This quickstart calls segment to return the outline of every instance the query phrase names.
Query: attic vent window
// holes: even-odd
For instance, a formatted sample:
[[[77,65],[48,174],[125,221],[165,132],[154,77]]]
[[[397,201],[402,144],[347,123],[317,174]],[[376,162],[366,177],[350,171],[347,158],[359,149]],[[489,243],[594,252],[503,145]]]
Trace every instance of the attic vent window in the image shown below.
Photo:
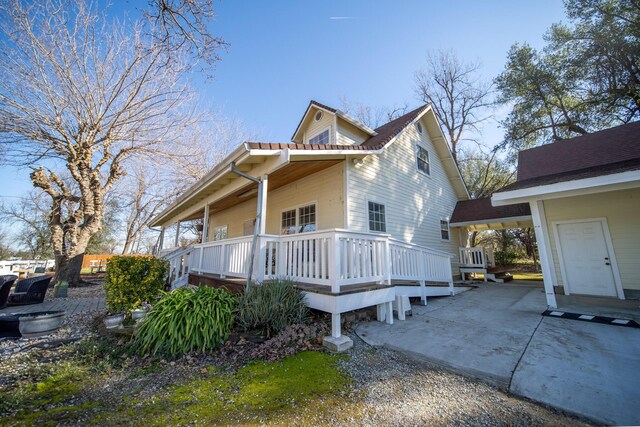
[[[315,120],[318,121],[320,121],[321,120],[323,116],[323,112],[322,111],[318,111],[315,116]]]
[[[325,145],[329,143],[329,129],[327,129],[315,136],[309,139],[309,144],[314,144]]]
[[[422,125],[418,122],[416,122],[416,128],[418,132],[418,133],[422,134],[423,130]]]

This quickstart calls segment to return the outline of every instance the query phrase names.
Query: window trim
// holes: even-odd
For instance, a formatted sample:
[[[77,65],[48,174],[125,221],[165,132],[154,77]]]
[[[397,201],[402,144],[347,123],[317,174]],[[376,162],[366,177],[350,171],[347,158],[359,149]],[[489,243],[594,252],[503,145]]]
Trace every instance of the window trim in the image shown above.
[[[427,147],[422,144],[418,143],[416,143],[415,155],[416,167],[417,171],[422,174],[428,177],[431,177],[431,158],[430,153]],[[418,154],[419,156],[420,149],[423,149],[427,154],[427,160],[428,172],[426,172],[420,169],[418,160],[419,160]]]
[[[314,144],[317,145],[331,145],[331,127],[327,126],[320,131],[316,133],[308,138],[307,139],[307,143],[311,145],[311,141],[312,139],[317,137],[325,132],[327,132],[328,136],[328,139],[326,144]]]
[[[372,233],[376,233],[387,234],[387,220],[388,212],[386,208],[386,202],[382,200],[378,199],[371,198],[367,198],[365,207],[367,214],[367,228],[368,232]],[[385,211],[384,216],[384,231],[372,230],[370,226],[370,216],[369,203],[374,203],[383,206]]]
[[[229,238],[228,229],[228,224],[224,224],[217,226],[213,227],[213,231],[212,238],[213,236],[213,241],[219,241],[224,240]],[[220,238],[221,239],[216,239],[216,235],[218,234],[218,230],[222,230],[220,229],[224,229],[224,237]]]
[[[315,206],[315,220],[316,230],[313,231],[318,231],[318,224],[319,220],[318,209],[318,204],[317,200],[310,201],[285,208],[280,211],[278,227],[279,227],[279,235],[292,235],[290,234],[283,234],[282,225],[282,214],[288,211],[295,210],[295,230],[297,231],[291,234],[300,234],[305,232],[298,232],[299,225],[300,221],[299,214],[299,209],[302,208],[313,205]]]
[[[254,218],[246,219],[248,220],[243,221],[243,236],[249,236],[253,235],[255,228],[256,220],[255,216]],[[252,230],[250,234],[245,234],[245,227],[250,221],[251,223]]]
[[[440,220],[439,224],[440,234],[440,239],[441,241],[450,242],[451,240],[451,229],[450,224],[449,217],[441,217]],[[444,232],[443,226],[443,222],[446,222],[447,226],[447,234],[448,238],[443,238],[442,236],[443,230]]]

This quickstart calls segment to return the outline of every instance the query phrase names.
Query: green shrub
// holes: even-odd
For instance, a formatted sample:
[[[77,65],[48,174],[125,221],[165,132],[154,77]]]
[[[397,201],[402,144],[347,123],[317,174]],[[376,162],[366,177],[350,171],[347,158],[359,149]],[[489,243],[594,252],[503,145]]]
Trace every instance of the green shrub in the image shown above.
[[[284,279],[279,279],[272,282],[253,287],[240,297],[236,322],[239,327],[246,331],[251,330],[259,330],[269,337],[283,330],[288,326],[305,322],[308,316],[308,310],[304,303],[304,295],[294,286],[294,282]]]
[[[204,352],[216,349],[224,343],[228,336],[233,322],[233,314],[236,303],[236,298],[225,290],[206,287],[194,289],[183,288],[170,292],[164,292],[160,300],[148,314],[138,329],[132,344],[133,350],[141,355],[150,354],[154,356],[160,355],[173,356],[196,351]]]
[[[151,257],[129,256],[114,256],[107,261],[105,288],[106,292],[106,303],[108,310],[112,313],[116,313],[130,310],[143,301],[154,302],[164,288],[166,276],[168,271],[168,264],[166,260]]]
[[[497,265],[505,266],[506,265],[511,265],[519,258],[519,254],[513,251],[496,251],[494,254],[494,258]]]

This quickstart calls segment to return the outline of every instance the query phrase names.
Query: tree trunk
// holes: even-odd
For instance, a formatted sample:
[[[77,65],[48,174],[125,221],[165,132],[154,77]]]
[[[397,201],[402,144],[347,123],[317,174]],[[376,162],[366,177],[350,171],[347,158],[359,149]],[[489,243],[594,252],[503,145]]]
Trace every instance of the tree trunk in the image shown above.
[[[56,276],[55,278],[56,282],[60,282],[64,281],[68,282],[70,286],[79,285],[81,281],[80,274],[81,271],[84,253],[70,258],[66,256],[55,256],[56,268]]]

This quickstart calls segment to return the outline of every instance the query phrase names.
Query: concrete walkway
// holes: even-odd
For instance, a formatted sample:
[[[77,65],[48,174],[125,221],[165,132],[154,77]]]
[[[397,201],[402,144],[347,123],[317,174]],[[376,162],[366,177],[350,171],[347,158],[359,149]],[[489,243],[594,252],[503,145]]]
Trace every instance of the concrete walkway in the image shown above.
[[[490,284],[450,297],[430,299],[427,307],[412,305],[413,316],[404,321],[395,321],[393,325],[377,322],[359,324],[356,331],[361,338],[372,345],[383,345],[487,381],[521,396],[590,418],[599,423],[634,425],[640,425],[640,329],[540,316],[546,308],[544,292],[541,284]],[[601,314],[591,307],[590,314]]]
[[[51,300],[47,300],[40,304],[36,304],[20,306],[13,306],[0,309],[0,315],[19,313],[29,313],[45,311],[65,310],[67,315],[71,315],[79,313],[104,309],[105,307],[105,297],[88,297],[86,298],[58,298]]]

